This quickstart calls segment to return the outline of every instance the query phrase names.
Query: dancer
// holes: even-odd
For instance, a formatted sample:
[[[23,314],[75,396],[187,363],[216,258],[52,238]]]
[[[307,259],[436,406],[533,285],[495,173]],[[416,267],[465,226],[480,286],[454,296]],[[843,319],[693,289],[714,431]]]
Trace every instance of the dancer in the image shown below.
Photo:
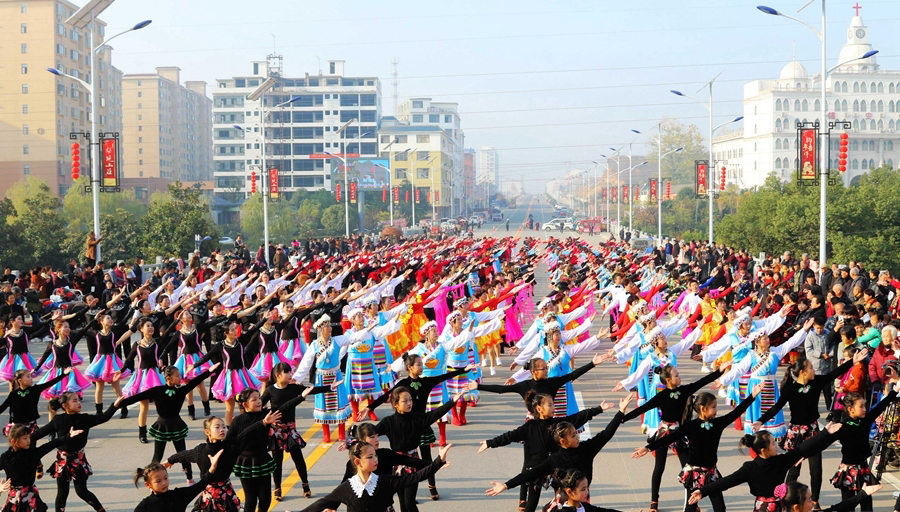
[[[374,473],[379,476],[385,476],[392,475],[396,466],[405,466],[418,470],[429,466],[433,461],[399,454],[392,450],[385,448],[379,448],[380,443],[378,434],[373,423],[354,423],[349,428],[347,441],[338,446],[339,451],[349,450],[356,444],[361,442],[370,444],[375,449],[378,463]],[[346,481],[356,475],[356,467],[352,459],[347,462],[346,470],[341,482]],[[429,478],[433,478],[432,474]]]
[[[60,512],[65,509],[70,489],[70,482],[74,482],[76,495],[98,512],[105,509],[93,493],[87,489],[87,480],[94,473],[84,451],[90,429],[111,419],[122,399],[118,398],[114,404],[102,415],[82,414],[82,399],[76,392],[65,392],[51,401],[49,406],[54,410],[63,409],[64,413],[55,415],[48,424],[40,428],[31,435],[32,442],[51,434],[55,434],[57,438],[62,438],[73,429],[83,431],[83,434],[69,438],[57,447],[56,461],[50,469],[50,473],[57,481],[57,493],[55,501],[55,509]]]
[[[280,316],[278,310],[274,308],[270,310],[261,310],[257,315],[264,322],[254,333],[245,349],[246,354],[252,354],[256,353],[255,358],[249,369],[250,374],[262,383],[260,390],[264,391],[274,366],[280,363],[290,363],[290,360],[281,353],[278,340],[279,333],[284,326],[292,317],[279,321]]]
[[[688,454],[687,461],[678,479],[686,487],[684,512],[695,512],[698,507],[688,502],[691,493],[722,476],[716,468],[718,447],[724,429],[751,406],[762,389],[762,384],[757,384],[750,395],[746,398],[732,411],[724,416],[717,417],[717,396],[707,392],[701,392],[690,400],[683,419],[680,426],[643,447],[637,448],[631,457],[641,458],[651,451],[666,448],[684,437],[688,438]],[[708,495],[715,512],[725,512],[725,505],[723,495],[719,492]],[[698,417],[691,419],[692,412],[696,412]]]
[[[18,512],[43,512],[48,510],[47,506],[41,499],[35,483],[36,475],[42,475],[42,467],[41,458],[73,437],[80,435],[83,431],[71,429],[66,436],[50,441],[39,447],[32,444],[31,433],[26,425],[15,425],[8,434],[10,448],[0,456],[0,465],[8,477],[9,493],[4,510]]]
[[[865,359],[867,352],[860,350],[855,356],[826,375],[816,375],[815,368],[809,360],[801,356],[786,371],[781,387],[781,396],[777,402],[762,415],[751,427],[755,433],[762,425],[772,419],[778,411],[788,404],[791,412],[791,417],[786,435],[782,439],[781,447],[788,453],[819,432],[819,400],[824,388],[832,386],[836,378],[846,372],[853,365]],[[805,459],[809,462],[810,478],[810,487],[814,503],[818,505],[822,481],[822,458],[820,452],[806,454]],[[794,465],[787,471],[787,482],[798,480],[802,461]]]
[[[571,423],[563,421],[554,424],[550,432],[553,439],[558,444],[560,449],[551,455],[537,466],[523,472],[504,483],[498,482],[492,482],[492,487],[486,491],[486,495],[493,496],[498,495],[506,490],[528,482],[538,482],[544,477],[552,474],[558,469],[566,468],[579,470],[584,473],[589,485],[592,480],[593,472],[593,462],[597,455],[613,436],[623,420],[624,412],[635,397],[630,393],[619,401],[619,410],[606,428],[587,441],[581,442],[576,427]]]
[[[223,363],[221,371],[212,388],[213,397],[224,402],[226,408],[225,419],[226,425],[230,425],[234,415],[235,397],[245,389],[258,389],[261,385],[248,371],[245,361],[246,353],[239,340],[239,321],[231,320],[226,324],[225,341],[213,345],[207,354],[196,361],[195,365],[201,365],[215,358]],[[190,365],[186,368],[188,373],[194,370],[194,366]],[[258,329],[259,323],[253,327]]]
[[[297,367],[308,348],[303,338],[303,332],[300,319],[297,316],[297,311],[292,300],[287,300],[282,303],[281,323],[282,327],[279,332],[279,351],[288,361],[292,367]]]
[[[379,476],[376,472],[379,464],[375,448],[365,442],[357,442],[349,450],[350,459],[357,469],[356,474],[348,480],[343,482],[330,493],[301,512],[319,512],[336,509],[340,504],[344,504],[349,512],[383,511],[391,509],[394,495],[415,485],[440,469],[446,462],[447,454],[452,446],[452,443],[440,448],[438,458],[430,465],[415,472],[396,476]]]
[[[41,368],[36,363],[28,348],[31,338],[39,339],[43,333],[48,332],[51,322],[37,323],[31,326],[24,326],[24,318],[22,314],[13,314],[8,320],[8,329],[4,332],[5,344],[5,354],[0,363],[0,380],[12,381],[16,372],[22,369],[32,372],[37,368]],[[54,314],[53,322],[61,318],[61,311],[57,310]]]
[[[571,469],[569,470],[557,470],[554,476],[555,487],[564,494],[564,502],[559,510],[562,512],[620,512],[618,510],[599,507],[588,502],[590,498],[589,485],[588,479],[584,473],[578,470]]]
[[[496,448],[514,443],[523,443],[525,459],[522,472],[526,472],[538,466],[559,449],[559,444],[551,437],[551,431],[557,423],[566,422],[571,424],[577,429],[605,410],[614,406],[604,401],[600,406],[587,409],[563,418],[554,418],[554,405],[552,397],[547,394],[539,394],[532,390],[528,392],[524,402],[533,419],[529,420],[522,426],[491,439],[482,441],[478,454],[489,448]],[[544,482],[542,478],[522,486],[527,489],[527,497],[524,501],[520,499],[519,508],[527,512],[535,512]]]
[[[306,463],[302,451],[307,444],[296,430],[296,406],[299,402],[291,402],[298,397],[331,391],[331,386],[323,386],[315,388],[308,392],[307,387],[300,384],[291,383],[291,365],[285,362],[279,362],[273,368],[265,390],[261,396],[261,404],[264,408],[271,401],[271,408],[282,413],[280,420],[273,425],[269,445],[275,465],[274,471],[275,501],[281,501],[282,497],[281,487],[284,452],[288,452],[295,465],[302,484],[304,497],[311,497]]]
[[[80,397],[82,391],[90,387],[91,384],[74,365],[81,364],[82,360],[74,347],[88,329],[87,325],[76,331],[72,332],[67,321],[61,320],[55,325],[56,338],[48,346],[38,363],[38,367],[42,367],[45,361],[51,361],[51,369],[43,375],[40,384],[45,384],[64,373],[66,369],[71,369],[65,378],[48,387],[43,388],[42,396],[48,400],[60,396],[66,392],[78,393]],[[51,407],[51,420],[55,412]]]
[[[145,486],[151,491],[151,495],[143,499],[135,508],[135,512],[168,512],[184,510],[205,488],[207,484],[206,480],[202,479],[198,482],[185,488],[176,488],[169,491],[169,482],[167,469],[157,461],[142,468],[138,468],[133,480],[136,488],[138,485],[138,481],[142,479]],[[215,471],[222,453],[222,449],[214,455],[209,455],[210,465],[210,472]]]
[[[159,417],[155,423],[149,427],[149,434],[154,440],[154,451],[151,462],[156,463],[161,462],[167,442],[172,443],[176,453],[185,450],[185,440],[189,430],[187,425],[180,417],[181,412],[186,396],[213,372],[217,369],[221,363],[217,363],[210,368],[182,385],[182,377],[177,367],[169,366],[164,370],[165,385],[154,387],[129,397],[121,402],[124,406],[143,400],[152,400],[154,404]],[[182,465],[189,486],[193,484],[192,470],[189,464]]]
[[[755,458],[745,463],[735,472],[694,491],[689,499],[689,503],[695,504],[704,496],[715,493],[721,493],[744,482],[749,484],[751,494],[756,498],[754,510],[763,511],[772,509],[779,501],[776,495],[776,488],[784,483],[789,470],[803,458],[812,454],[818,454],[833,441],[833,435],[843,426],[833,422],[823,431],[812,437],[789,452],[778,454],[774,436],[768,431],[761,431],[752,435],[747,434],[742,437],[740,444],[750,449]]]
[[[95,345],[92,361],[85,370],[84,376],[95,384],[95,406],[98,414],[103,413],[103,397],[106,384],[111,384],[117,398],[123,396],[120,378],[131,376],[131,371],[124,368],[124,363],[116,352],[116,336],[114,330],[115,323],[111,315],[105,312],[100,312],[95,316],[95,320],[101,328],[93,333]],[[115,377],[118,371],[119,378]],[[123,407],[123,411],[128,410]],[[129,331],[128,336],[132,335]]]
[[[4,429],[4,435],[8,436],[13,427],[19,425],[26,427],[28,434],[32,434],[38,428],[37,421],[41,416],[38,410],[38,403],[42,393],[67,377],[72,370],[71,368],[66,368],[55,377],[44,383],[35,385],[30,371],[26,369],[17,370],[12,381],[13,388],[0,407],[0,414],[8,408],[10,410],[9,422]]]
[[[294,382],[302,382],[307,376],[311,368],[315,365],[315,386],[331,386],[335,383],[343,383],[344,377],[340,368],[341,357],[347,352],[347,347],[356,338],[348,333],[332,337],[331,318],[327,315],[323,315],[316,320],[312,327],[318,335],[316,340],[311,343],[293,376]],[[332,391],[316,395],[313,417],[315,422],[322,425],[324,443],[331,443],[330,425],[338,425],[338,437],[341,441],[345,440],[345,422],[351,413],[348,403],[346,387],[342,384]]]
[[[203,355],[201,340],[203,332],[207,332],[229,319],[226,315],[217,316],[207,320],[202,319],[195,323],[195,316],[189,311],[185,309],[179,317],[180,328],[172,333],[163,351],[163,357],[177,350],[177,356],[174,365],[179,371],[184,379],[192,379],[210,367],[208,363],[197,365],[196,363]],[[208,392],[205,383],[201,381],[197,386],[205,417],[211,414]],[[196,411],[194,403],[194,393],[192,389],[187,395],[188,415],[192,421],[196,419]],[[191,371],[187,371],[187,367],[193,367]]]
[[[815,509],[811,497],[811,492],[807,486],[798,482],[791,482],[789,483],[780,485],[776,492],[776,496],[780,498],[781,505],[785,512],[811,512]],[[857,505],[866,500],[871,501],[871,495],[880,490],[883,485],[865,485],[856,495],[826,509],[821,512],[849,512],[855,510]],[[897,505],[893,510],[897,511]]]
[[[352,327],[346,332],[351,335],[360,334],[354,338],[354,343],[348,346],[345,372],[345,385],[354,417],[359,409],[359,402],[363,400],[374,400],[384,393],[381,382],[381,376],[375,362],[376,345],[381,345],[386,352],[385,356],[390,357],[384,338],[401,328],[402,322],[399,316],[384,324],[366,330],[365,317],[362,308],[354,308],[348,312],[347,317],[352,323]],[[377,417],[370,411],[369,418],[373,421],[377,421]],[[394,361],[390,359],[388,363]]]
[[[850,499],[862,489],[865,484],[878,484],[868,465],[868,460],[872,453],[869,441],[869,433],[872,424],[891,403],[895,401],[900,390],[900,380],[881,401],[867,412],[865,397],[857,393],[848,393],[843,399],[845,414],[841,429],[836,436],[841,445],[841,460],[839,468],[832,478],[831,483],[840,490],[843,500]],[[862,511],[873,511],[871,496],[866,496],[859,502]]]
[[[756,331],[750,335],[750,341],[755,343],[755,348],[740,361],[735,363],[727,374],[720,378],[723,387],[727,388],[729,384],[739,377],[749,372],[750,376],[748,384],[754,386],[760,383],[763,387],[762,395],[759,401],[755,401],[747,411],[746,420],[744,424],[744,430],[746,434],[754,433],[752,424],[761,418],[764,410],[768,410],[780,399],[779,388],[776,381],[778,368],[781,360],[792,350],[803,343],[809,331],[812,327],[813,319],[809,318],[804,324],[802,328],[789,339],[777,347],[770,347],[769,336],[762,330]],[[787,433],[782,412],[778,410],[772,419],[763,424],[760,428],[771,431],[778,440]]]
[[[696,392],[719,378],[723,374],[714,362],[713,371],[697,381],[683,385],[679,370],[674,366],[670,365],[654,368],[654,372],[665,388],[656,393],[650,400],[625,415],[622,421],[628,421],[642,415],[657,415],[656,428],[647,431],[649,444],[679,427],[688,402]],[[648,509],[652,512],[658,511],[659,493],[662,477],[666,464],[669,448],[674,447],[682,468],[687,463],[688,453],[687,444],[679,437],[672,445],[668,445],[654,451],[654,467],[651,478],[651,503]]]
[[[162,386],[163,382],[159,369],[162,364],[162,350],[155,338],[156,330],[151,318],[143,318],[138,321],[137,329],[142,335],[141,340],[133,346],[124,363],[124,368],[133,372],[131,377],[122,389],[123,396],[130,397],[141,393],[155,387]],[[150,442],[147,437],[147,419],[149,411],[149,399],[141,399],[138,420],[140,442],[146,445]],[[130,331],[120,338],[120,342],[131,335]],[[113,376],[116,381],[121,378],[121,371]],[[135,369],[135,361],[137,357],[137,369]]]
[[[241,503],[231,483],[230,478],[235,462],[242,451],[246,438],[260,430],[266,431],[263,427],[273,425],[281,415],[276,412],[270,412],[262,420],[244,428],[240,435],[226,438],[227,428],[223,420],[215,416],[208,417],[203,423],[204,431],[207,441],[190,450],[177,453],[171,456],[162,465],[169,469],[174,463],[196,463],[200,469],[201,477],[207,480],[207,484],[196,503],[194,510],[206,512],[237,512],[240,508]],[[210,456],[221,453],[218,465],[214,468],[211,464]]]

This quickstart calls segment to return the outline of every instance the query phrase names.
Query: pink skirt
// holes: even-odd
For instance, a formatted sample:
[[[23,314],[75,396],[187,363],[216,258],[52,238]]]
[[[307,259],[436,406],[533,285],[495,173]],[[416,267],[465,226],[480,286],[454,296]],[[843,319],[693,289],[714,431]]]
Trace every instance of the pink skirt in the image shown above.
[[[298,339],[288,339],[281,342],[279,349],[284,358],[295,368],[297,367],[305,354],[307,347],[305,343]]]
[[[106,354],[100,355],[98,354],[90,365],[85,369],[84,376],[89,380],[93,382],[99,382],[112,383],[115,379],[115,372],[121,372],[120,378],[126,378],[131,375],[131,371],[126,368],[123,368],[123,364],[120,358],[115,354]]]
[[[258,390],[261,386],[258,380],[254,377],[244,368],[239,370],[226,370],[221,373],[212,387],[212,392],[214,397],[219,400],[225,401],[233,398],[246,388],[252,388]]]
[[[16,371],[24,369],[30,372],[33,371],[36,366],[36,362],[29,352],[24,354],[6,355],[0,362],[0,379],[8,381],[13,380]]]
[[[273,367],[277,364],[283,362],[288,363],[290,366],[292,361],[286,358],[279,352],[265,352],[258,355],[249,370],[250,374],[257,379],[261,381],[265,381],[269,379]]]
[[[197,365],[195,362],[203,357],[203,353],[198,353],[194,354],[181,354],[176,361],[174,365],[179,371],[181,373],[182,379],[187,380],[193,379],[210,368],[212,365],[208,362],[206,362],[201,365]],[[186,373],[187,366],[194,366],[191,371]]]
[[[156,367],[149,369],[137,369],[122,389],[123,396],[128,397],[132,396],[152,388],[163,385],[163,381],[160,372]]]
[[[59,397],[65,392],[73,392],[80,393],[92,385],[90,381],[85,378],[77,368],[73,368],[71,372],[63,379],[41,393],[44,398],[48,399]],[[42,378],[39,384],[45,383],[55,378],[64,372],[64,368],[58,368],[54,367],[47,373]]]

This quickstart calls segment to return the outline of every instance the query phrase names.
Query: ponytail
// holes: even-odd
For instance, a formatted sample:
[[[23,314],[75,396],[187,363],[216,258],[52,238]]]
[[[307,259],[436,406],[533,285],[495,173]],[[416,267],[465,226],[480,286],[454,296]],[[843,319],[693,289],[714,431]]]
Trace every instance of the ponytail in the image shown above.
[[[769,445],[773,435],[768,431],[762,430],[753,434],[745,434],[739,441],[739,450],[743,453],[740,449],[742,447],[747,447],[751,452],[751,457],[761,454]]]
[[[539,415],[537,409],[538,406],[546,399],[552,400],[551,396],[547,394],[537,392],[537,391],[533,389],[526,392],[524,399],[526,408],[531,415],[537,419]]]
[[[693,416],[693,412],[697,412],[699,414],[701,408],[708,406],[716,401],[716,396],[708,392],[702,392],[691,397],[684,411],[681,424],[683,425],[687,422],[691,420]]]
[[[137,468],[133,477],[133,480],[135,487],[138,487],[138,481],[142,479],[145,484],[150,481],[151,475],[155,472],[160,470],[167,471],[163,465],[159,463],[153,462],[143,468]]]
[[[808,359],[802,355],[797,358],[793,364],[789,365],[785,371],[781,384],[781,389],[798,379],[799,375],[806,367]]]

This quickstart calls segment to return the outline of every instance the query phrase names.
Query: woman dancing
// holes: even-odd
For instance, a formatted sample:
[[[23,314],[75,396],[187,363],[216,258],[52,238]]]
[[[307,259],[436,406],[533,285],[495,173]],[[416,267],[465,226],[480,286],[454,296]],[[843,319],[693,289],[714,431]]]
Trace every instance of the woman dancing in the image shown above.
[[[92,333],[94,338],[94,355],[91,362],[85,370],[84,376],[95,384],[95,406],[98,414],[103,413],[103,397],[106,384],[111,384],[117,398],[123,396],[119,378],[131,376],[131,371],[124,368],[124,363],[116,352],[116,336],[114,330],[115,323],[111,315],[105,312],[100,312],[95,316],[95,320],[99,325],[101,329]]]
[[[136,326],[142,337],[140,341],[133,346],[124,363],[124,368],[133,372],[131,377],[122,389],[123,396],[130,397],[141,393],[155,387],[162,386],[163,382],[159,367],[163,366],[162,357],[162,350],[155,338],[156,330],[151,318],[141,318]],[[149,399],[141,399],[138,420],[140,442],[146,445],[150,442],[147,437],[147,419],[149,412]],[[130,337],[130,331],[120,338],[120,342],[126,337]],[[121,372],[113,376],[117,380],[121,378]],[[137,359],[137,369],[135,369],[135,359]]]

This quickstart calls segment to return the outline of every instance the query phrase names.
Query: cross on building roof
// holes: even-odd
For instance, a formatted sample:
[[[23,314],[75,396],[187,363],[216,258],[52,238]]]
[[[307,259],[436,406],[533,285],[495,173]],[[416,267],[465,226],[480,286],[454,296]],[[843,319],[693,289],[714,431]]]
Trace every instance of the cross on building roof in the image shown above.
[[[861,6],[859,6],[858,2],[852,7],[856,12],[855,16],[859,16],[859,9],[861,9]]]

